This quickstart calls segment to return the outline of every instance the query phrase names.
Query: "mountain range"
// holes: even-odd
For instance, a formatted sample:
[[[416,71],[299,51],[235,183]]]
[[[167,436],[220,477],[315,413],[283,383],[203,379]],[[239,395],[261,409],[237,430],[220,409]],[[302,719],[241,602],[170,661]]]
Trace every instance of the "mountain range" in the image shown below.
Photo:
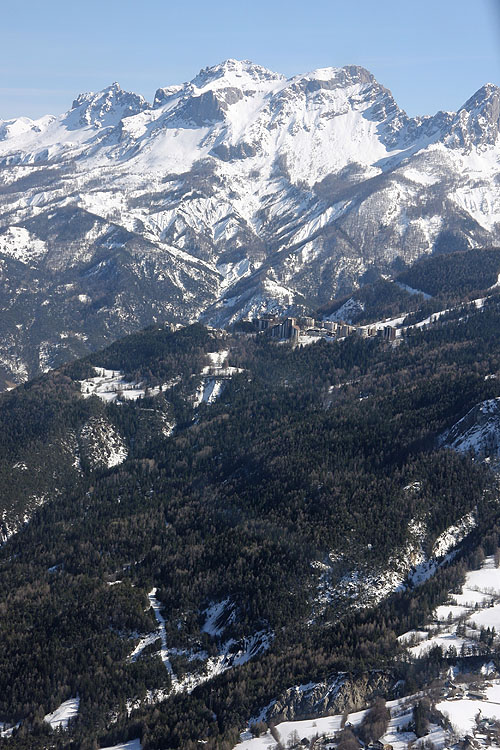
[[[412,118],[399,108],[390,92],[362,67],[326,68],[288,78],[247,61],[229,60],[201,71],[191,82],[158,89],[152,104],[115,83],[100,92],[81,94],[63,115],[0,121],[0,386],[8,387],[152,323],[199,320],[220,327],[262,311],[293,312],[314,309],[381,276],[391,277],[422,255],[496,244],[500,238],[500,199],[499,164],[500,88],[488,83],[457,111]]]

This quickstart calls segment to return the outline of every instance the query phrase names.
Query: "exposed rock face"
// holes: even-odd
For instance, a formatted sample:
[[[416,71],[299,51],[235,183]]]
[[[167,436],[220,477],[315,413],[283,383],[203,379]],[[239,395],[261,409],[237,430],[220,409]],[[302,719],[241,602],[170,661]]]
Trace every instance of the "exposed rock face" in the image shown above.
[[[304,302],[316,305],[356,288],[370,273],[391,273],[394,264],[413,261],[424,253],[498,244],[500,240],[500,89],[490,83],[482,87],[457,113],[439,112],[432,116],[410,118],[396,103],[391,93],[361,66],[321,69],[289,79],[248,61],[231,60],[201,71],[191,82],[157,89],[153,105],[114,84],[97,93],[80,94],[67,113],[34,121],[24,118],[0,122],[0,306],[1,310],[0,379],[16,382],[127,332],[160,321],[190,321],[202,315],[207,322],[220,326],[267,309],[285,312]]]
[[[395,683],[394,676],[389,672],[374,671],[356,675],[348,674],[340,674],[331,680],[315,684],[290,688],[278,699],[268,713],[268,720],[288,721],[309,718],[315,716],[339,714],[345,711],[350,712],[363,709],[368,705],[378,696],[388,694]]]
[[[500,399],[489,399],[475,406],[460,420],[441,436],[439,441],[441,445],[463,453],[471,452],[482,458],[488,458],[498,460],[500,456]]]

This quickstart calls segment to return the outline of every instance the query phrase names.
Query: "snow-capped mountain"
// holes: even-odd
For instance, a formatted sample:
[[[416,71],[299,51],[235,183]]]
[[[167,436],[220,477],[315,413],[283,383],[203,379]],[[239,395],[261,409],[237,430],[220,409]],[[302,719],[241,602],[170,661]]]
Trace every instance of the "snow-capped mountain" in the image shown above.
[[[409,262],[425,253],[495,244],[500,238],[500,88],[487,83],[456,113],[440,112],[433,116],[410,118],[367,70],[356,66],[321,69],[290,79],[247,61],[230,60],[202,71],[190,82],[158,89],[152,104],[114,84],[98,93],[81,94],[63,116],[0,121],[0,306],[3,312],[1,358],[5,378],[17,381],[124,333],[159,320],[191,320],[199,316],[219,326],[262,309],[292,309],[299,304],[318,304],[356,287],[374,271],[390,273],[394,263]]]

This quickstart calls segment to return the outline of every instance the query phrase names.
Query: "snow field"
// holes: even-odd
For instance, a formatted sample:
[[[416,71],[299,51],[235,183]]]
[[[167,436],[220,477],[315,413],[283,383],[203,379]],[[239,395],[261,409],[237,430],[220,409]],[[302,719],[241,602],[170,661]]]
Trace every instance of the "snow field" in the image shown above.
[[[457,730],[462,735],[471,733],[476,724],[475,718],[479,713],[480,719],[488,718],[500,720],[500,703],[493,703],[488,700],[486,701],[466,699],[442,701],[436,705],[436,708],[449,718],[453,728]],[[500,686],[496,686],[495,695],[496,695]]]
[[[430,637],[431,631],[410,631],[399,637],[400,642],[410,641],[415,634],[422,638],[420,643],[409,648],[409,652],[419,658],[436,645],[446,650],[451,646],[455,647],[459,654],[463,645],[474,645],[474,628],[489,627],[500,631],[500,602],[495,601],[500,598],[500,569],[496,568],[493,556],[489,556],[484,561],[481,569],[468,572],[460,594],[450,594],[450,603],[436,607],[435,616],[438,623],[438,632]],[[457,636],[457,620],[466,616],[467,631],[464,636]]]
[[[229,353],[229,349],[207,353],[210,364],[203,367],[201,375],[202,379],[197,389],[192,398],[193,402],[193,408],[197,408],[203,403],[209,404],[214,403],[224,390],[224,380],[244,371],[243,369],[225,365]]]
[[[102,748],[102,750],[142,750],[142,746],[139,739],[135,739],[121,744],[110,747]]]
[[[53,712],[45,715],[44,720],[47,723],[54,729],[60,728],[67,729],[69,721],[77,716],[79,708],[80,699],[78,697],[74,698],[71,698],[64,702]]]
[[[80,382],[81,391],[84,398],[88,398],[94,395],[98,397],[105,402],[115,402],[119,403],[128,400],[136,400],[147,395],[150,396],[156,396],[165,388],[169,387],[169,383],[153,388],[145,388],[139,383],[125,381],[123,374],[119,371],[96,367],[95,368],[96,375]]]
[[[391,716],[386,733],[380,740],[385,744],[391,744],[395,750],[407,750],[408,742],[413,742],[417,739],[415,733],[403,731],[406,725],[411,721],[413,705],[419,700],[420,694],[406,698],[391,701],[386,704],[390,711]],[[317,735],[325,734],[333,739],[333,735],[342,728],[342,714],[313,719],[282,722],[276,725],[281,741],[285,748],[294,731],[298,733],[300,739],[305,738],[309,740]],[[248,730],[242,734],[240,743],[235,746],[234,750],[268,750],[275,747],[276,743],[269,730],[259,738],[253,738]],[[445,732],[439,727],[432,724],[428,737],[435,743],[437,750],[442,750],[445,745]],[[360,724],[367,712],[367,709],[350,713],[346,721],[355,727]]]
[[[282,743],[285,747],[292,734],[297,731],[301,740],[303,738],[311,739],[317,734],[324,734],[333,735],[341,729],[342,714],[332,716],[314,719],[285,722],[280,723],[276,727],[281,739]],[[250,738],[250,736],[235,746],[234,750],[269,750],[277,745],[269,730],[265,734],[258,738]],[[349,714],[348,721],[354,725],[360,723],[366,711],[362,711],[353,714]],[[245,737],[251,734],[246,732]]]

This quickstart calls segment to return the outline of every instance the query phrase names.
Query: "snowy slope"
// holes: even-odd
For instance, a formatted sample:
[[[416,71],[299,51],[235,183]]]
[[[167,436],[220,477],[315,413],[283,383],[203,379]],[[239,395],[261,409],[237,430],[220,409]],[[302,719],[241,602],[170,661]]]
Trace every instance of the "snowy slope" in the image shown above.
[[[471,452],[482,457],[498,458],[500,454],[500,399],[489,399],[475,406],[460,420],[441,436],[439,442],[444,446],[460,452]]]
[[[44,721],[49,724],[54,729],[61,728],[66,730],[71,719],[75,719],[78,714],[80,700],[77,696],[76,698],[71,698],[64,702],[53,712],[44,716]]]
[[[199,73],[191,82],[159,88],[152,104],[114,84],[100,92],[80,94],[66,113],[33,121],[26,118],[0,122],[0,262],[11,319],[21,327],[12,345],[0,345],[0,361],[15,380],[34,373],[33,351],[42,352],[46,367],[126,332],[160,320],[191,320],[203,314],[218,325],[266,310],[285,311],[351,291],[369,269],[388,272],[397,256],[408,262],[434,250],[497,243],[500,234],[499,131],[499,88],[486,84],[457,112],[410,119],[388,91],[362,67],[325,68],[288,78],[247,61],[228,60]],[[54,331],[41,341],[26,323],[35,312],[49,321]],[[33,310],[17,304],[25,284]]]
[[[463,650],[466,655],[477,653],[481,627],[495,627],[496,631],[500,625],[500,608],[497,603],[500,599],[500,571],[495,566],[494,556],[485,559],[480,569],[467,572],[464,584],[459,593],[450,593],[448,602],[436,608],[435,615],[438,627],[428,626],[422,631],[412,631],[400,637],[400,640],[416,643],[409,648],[410,653],[415,657],[424,655],[435,646],[440,646],[445,653],[452,646],[458,654]],[[464,630],[458,633],[457,628],[461,620],[465,625]]]
[[[145,648],[158,641],[160,642],[160,657],[171,679],[171,693],[192,692],[196,687],[237,666],[245,664],[251,659],[268,650],[274,638],[274,633],[268,629],[263,629],[238,639],[223,637],[224,631],[235,621],[234,611],[228,600],[212,605],[205,612],[207,619],[200,632],[206,633],[215,638],[216,653],[209,656],[207,652],[199,648],[181,649],[169,646],[166,631],[166,621],[162,611],[162,606],[156,595],[158,589],[154,588],[148,594],[149,601],[158,624],[156,631],[147,634],[141,638],[129,656],[130,662],[139,659]],[[184,656],[190,664],[190,671],[180,676],[176,675],[171,659],[176,656]],[[223,617],[224,610],[229,605],[229,614]],[[162,690],[162,698],[167,694]]]

